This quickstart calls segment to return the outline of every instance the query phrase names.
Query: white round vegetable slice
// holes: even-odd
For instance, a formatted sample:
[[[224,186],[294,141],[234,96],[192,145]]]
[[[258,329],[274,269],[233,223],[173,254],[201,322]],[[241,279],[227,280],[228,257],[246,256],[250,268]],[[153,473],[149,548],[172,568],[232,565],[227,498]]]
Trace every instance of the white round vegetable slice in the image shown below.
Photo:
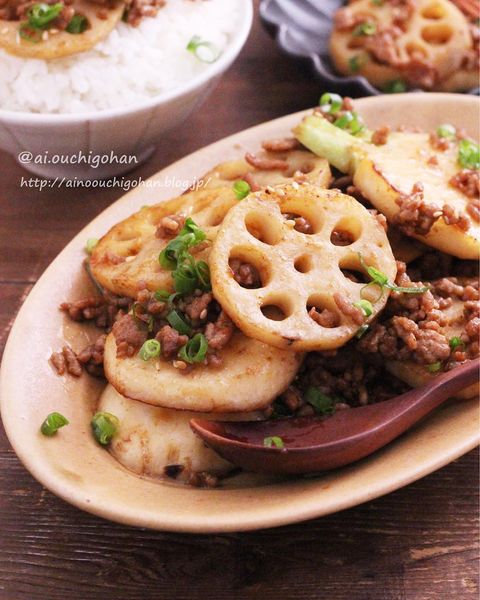
[[[182,410],[190,410],[202,412],[245,412],[265,408],[272,400],[286,389],[295,376],[302,360],[302,355],[290,351],[280,350],[244,336],[241,332],[237,331],[228,344],[221,350],[222,365],[218,367],[209,367],[200,365],[187,372],[174,367],[172,363],[157,358],[146,361],[142,360],[138,354],[132,357],[118,358],[115,336],[111,333],[107,338],[105,346],[104,361],[105,372],[109,382],[123,395],[149,404]]]
[[[239,202],[231,188],[217,188],[192,192],[155,205],[145,207],[110,229],[100,240],[93,250],[90,260],[90,267],[95,278],[103,287],[116,294],[136,297],[139,281],[143,281],[152,292],[158,289],[172,290],[172,280],[171,273],[160,266],[158,258],[160,253],[170,240],[157,238],[155,233],[163,218],[170,215],[181,215],[192,218],[205,232],[208,240],[213,240],[219,225],[230,208]],[[196,254],[197,260],[205,259],[210,249],[206,249]]]
[[[216,475],[222,475],[229,472],[234,467],[205,445],[201,439],[194,434],[189,425],[189,420],[197,417],[227,420],[254,420],[259,418],[259,413],[243,413],[239,415],[223,414],[208,415],[185,411],[179,411],[152,406],[125,397],[118,393],[113,386],[107,385],[99,400],[98,411],[107,412],[116,416],[119,421],[118,429],[109,446],[110,453],[126,468],[142,476],[174,478],[181,481],[191,481],[192,476],[199,472],[206,472]]]
[[[351,197],[332,190],[324,190],[308,184],[292,184],[252,194],[232,209],[226,217],[213,244],[209,259],[214,296],[244,334],[277,347],[298,350],[329,350],[343,345],[384,307],[388,296],[387,289],[381,294],[378,286],[364,286],[371,279],[365,275],[365,265],[376,269],[392,282],[396,274],[396,263],[383,227],[361,204]],[[234,261],[249,264],[259,273],[259,288],[243,287],[233,269]]]

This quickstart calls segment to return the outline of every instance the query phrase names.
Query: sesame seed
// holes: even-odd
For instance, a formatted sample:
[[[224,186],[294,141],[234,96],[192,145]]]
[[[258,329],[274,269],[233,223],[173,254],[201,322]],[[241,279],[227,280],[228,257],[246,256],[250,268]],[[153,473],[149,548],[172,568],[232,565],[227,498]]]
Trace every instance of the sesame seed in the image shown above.
[[[293,189],[298,190],[299,188],[299,184],[297,183],[299,182],[293,181],[291,185],[291,186]]]
[[[172,362],[173,366],[173,367],[178,369],[183,370],[187,368],[187,364],[183,361],[176,360]]]

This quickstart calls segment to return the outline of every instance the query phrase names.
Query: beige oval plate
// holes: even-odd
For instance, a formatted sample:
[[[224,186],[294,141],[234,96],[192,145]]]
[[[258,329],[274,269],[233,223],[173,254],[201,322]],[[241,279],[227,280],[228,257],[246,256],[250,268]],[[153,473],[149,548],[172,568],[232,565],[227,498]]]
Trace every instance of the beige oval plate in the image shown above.
[[[91,412],[101,388],[99,383],[85,375],[78,380],[57,377],[48,362],[48,356],[67,339],[76,350],[86,343],[86,334],[78,324],[68,322],[57,308],[60,302],[80,296],[87,283],[81,267],[85,242],[89,237],[100,237],[108,228],[144,205],[175,195],[177,190],[171,187],[172,180],[190,182],[218,162],[241,155],[246,149],[255,150],[262,139],[285,135],[301,118],[302,112],[257,126],[213,144],[177,162],[149,180],[151,187],[142,187],[127,194],[100,215],[72,240],[42,276],[23,305],[12,329],[4,354],[0,384],[2,418],[10,441],[26,468],[44,485],[60,497],[82,509],[119,522],[156,529],[189,532],[224,532],[270,527],[313,518],[350,507],[395,490],[445,465],[473,448],[479,441],[477,401],[457,402],[443,408],[389,446],[356,464],[324,475],[302,479],[278,480],[239,476],[228,481],[223,488],[211,490],[195,489],[140,478],[124,469],[92,439],[89,427]],[[410,94],[369,98],[357,101],[357,107],[371,126],[409,124],[432,128],[440,123],[450,122],[475,134],[478,129],[478,98],[449,94]],[[72,422],[51,439],[39,434],[40,423],[51,411],[60,411]]]

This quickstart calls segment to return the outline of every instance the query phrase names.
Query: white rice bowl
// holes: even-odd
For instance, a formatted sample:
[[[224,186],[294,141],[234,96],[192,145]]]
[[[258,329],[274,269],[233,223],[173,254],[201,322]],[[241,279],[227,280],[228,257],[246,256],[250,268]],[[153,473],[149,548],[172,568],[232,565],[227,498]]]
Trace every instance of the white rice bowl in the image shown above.
[[[89,51],[74,55],[49,61],[16,57],[0,49],[0,107],[5,110],[40,113],[82,113],[129,106],[146,100],[166,91],[174,89],[209,68],[209,64],[201,61],[185,48],[193,36],[198,36],[214,45],[221,52],[225,49],[237,27],[242,0],[167,0],[166,5],[158,11],[157,17],[145,17],[137,28],[120,22],[106,39]]]

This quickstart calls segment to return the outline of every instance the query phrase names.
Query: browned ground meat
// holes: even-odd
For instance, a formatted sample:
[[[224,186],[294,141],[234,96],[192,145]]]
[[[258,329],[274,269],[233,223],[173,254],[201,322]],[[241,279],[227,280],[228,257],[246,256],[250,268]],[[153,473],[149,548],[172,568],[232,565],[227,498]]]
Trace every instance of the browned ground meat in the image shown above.
[[[295,138],[282,138],[280,139],[275,139],[263,140],[262,145],[263,149],[270,152],[284,152],[293,150],[301,148],[300,142]]]
[[[157,228],[155,235],[159,238],[168,238],[175,237],[182,228],[185,222],[185,217],[181,215],[173,214],[162,218]]]
[[[185,305],[185,312],[189,317],[190,319],[195,321],[204,319],[207,317],[208,309],[209,304],[213,301],[213,295],[210,293],[203,293],[201,296],[195,297],[189,303]]]
[[[463,169],[452,177],[449,182],[449,184],[458,189],[468,197],[471,198],[478,198],[480,195],[480,172],[472,169]]]
[[[144,17],[154,17],[158,12],[158,10],[166,4],[166,0],[129,0],[126,5],[126,20],[130,25],[137,26]]]
[[[180,348],[186,344],[189,339],[187,335],[182,335],[177,331],[168,325],[164,325],[154,337],[160,342],[162,355],[168,360],[176,357]]]
[[[120,297],[105,293],[104,296],[89,297],[73,302],[65,302],[60,305],[60,309],[68,314],[71,319],[75,321],[94,321],[95,325],[103,329],[110,329],[115,321],[122,316],[129,310],[132,303],[131,299],[127,297]]]
[[[73,350],[68,346],[64,346],[61,352],[52,353],[50,359],[58,374],[61,375],[67,373],[75,377],[80,377],[82,373],[82,366]]]
[[[253,265],[234,258],[229,261],[229,266],[233,274],[234,278],[242,287],[249,288],[257,288],[261,286],[261,279],[258,270]]]
[[[389,126],[383,126],[374,131],[371,140],[375,145],[384,145],[387,143],[389,134],[391,130]]]
[[[441,137],[435,132],[429,134],[429,142],[433,149],[438,150],[443,152],[450,148],[450,146],[455,142],[449,138],[445,137]]]
[[[355,306],[350,302],[340,293],[336,292],[333,296],[335,302],[341,312],[346,316],[352,319],[354,323],[359,325],[363,324],[365,320],[365,316],[362,310]]]
[[[478,223],[479,221],[480,223],[480,199],[476,198],[472,198],[468,203],[467,208],[467,212],[472,219]]]
[[[147,331],[145,326],[136,318],[131,314],[127,314],[114,323],[112,330],[117,343],[117,357],[133,356],[141,347],[147,339]]]
[[[435,250],[428,250],[408,265],[408,272],[412,280],[418,281],[425,280],[431,280],[442,277],[455,276],[461,276],[474,277],[478,276],[479,270],[479,266],[478,261],[472,260],[462,260]]]
[[[461,229],[461,230],[466,231],[469,229],[470,223],[468,217],[464,215],[459,214],[451,205],[445,204],[443,207],[443,219],[447,225],[455,225]]]
[[[234,333],[235,327],[233,323],[226,313],[222,309],[216,321],[208,323],[205,330],[205,336],[209,345],[209,350],[217,351],[226,346]]]
[[[244,177],[243,175],[243,180],[250,186],[250,190],[253,192],[261,190],[261,186],[257,183],[253,174],[251,173],[247,173]]]
[[[311,318],[318,324],[323,327],[330,328],[337,327],[339,324],[339,317],[335,312],[325,309],[319,312],[315,307],[312,307],[308,313]]]
[[[373,216],[374,216],[379,225],[383,228],[386,233],[388,230],[388,222],[386,218],[383,214],[379,212],[375,209],[368,209],[368,212]]]
[[[408,236],[416,234],[425,235],[429,232],[434,223],[442,216],[443,212],[439,206],[428,204],[424,201],[423,186],[419,181],[413,186],[411,194],[400,194],[396,201],[400,208],[399,212],[394,217],[393,222],[401,232]]]
[[[95,376],[100,377],[104,376],[103,364],[106,335],[102,334],[94,343],[86,347],[79,353],[76,355],[78,360],[89,374]]]
[[[354,239],[353,235],[350,232],[342,230],[334,230],[331,235],[330,239],[333,245],[340,246],[347,246],[353,243]]]
[[[334,114],[328,112],[324,112],[321,106],[314,107],[314,113],[320,115],[327,120],[332,123],[338,118],[342,117],[346,112],[350,112],[354,109],[352,98],[345,96],[342,101],[342,105],[339,111]]]
[[[245,156],[245,160],[252,166],[259,170],[278,170],[285,171],[289,168],[288,164],[285,160],[279,159],[275,159],[263,158],[259,157],[252,153],[248,152]]]

